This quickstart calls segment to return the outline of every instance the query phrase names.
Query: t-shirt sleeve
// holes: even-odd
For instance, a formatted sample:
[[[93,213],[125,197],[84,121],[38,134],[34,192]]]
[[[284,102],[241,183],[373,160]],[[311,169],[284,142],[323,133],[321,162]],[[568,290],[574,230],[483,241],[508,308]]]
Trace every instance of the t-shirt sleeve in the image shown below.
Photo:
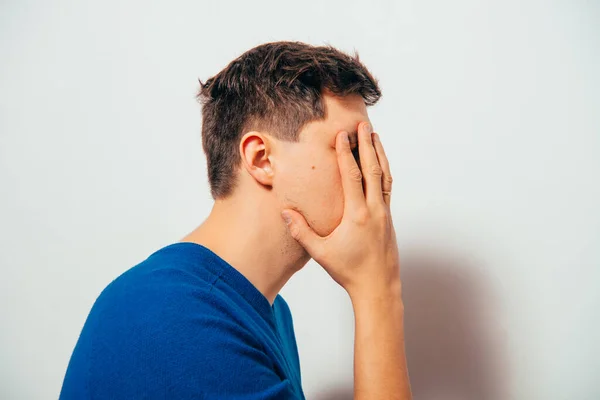
[[[136,398],[159,399],[181,399],[264,400],[295,399],[292,383],[279,372],[258,341],[240,324],[228,315],[211,312],[181,312],[182,303],[169,304],[163,305],[146,315],[117,312],[104,315],[102,327],[92,341],[88,384],[91,399],[129,399]]]
[[[295,399],[290,381],[279,376],[272,361],[251,335],[231,320],[209,317],[202,320],[203,340],[195,344],[198,359],[204,359],[196,363],[196,368],[191,368],[194,380],[198,383],[198,392],[208,399],[274,399]],[[185,397],[189,393],[182,393]]]

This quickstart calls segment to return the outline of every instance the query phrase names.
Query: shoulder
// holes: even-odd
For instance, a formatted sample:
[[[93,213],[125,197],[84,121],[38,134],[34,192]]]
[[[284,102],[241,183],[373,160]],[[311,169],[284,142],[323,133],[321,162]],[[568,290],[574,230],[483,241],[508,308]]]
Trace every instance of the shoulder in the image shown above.
[[[274,372],[273,362],[265,353],[260,340],[246,328],[230,317],[226,299],[220,299],[218,291],[210,291],[210,285],[200,284],[180,269],[162,268],[151,272],[135,270],[121,276],[111,283],[99,297],[90,316],[95,327],[90,333],[90,389],[100,397],[115,398],[135,398],[150,393],[161,398],[191,398],[201,393],[219,392],[226,398],[228,391],[250,392],[262,390],[261,384],[266,384],[268,390],[285,392],[289,383],[280,379]],[[263,376],[270,379],[261,383]]]
[[[90,318],[101,320],[96,325],[96,330],[103,335],[112,334],[121,336],[127,340],[136,340],[136,337],[131,337],[126,334],[135,330],[138,338],[147,336],[147,340],[161,341],[164,334],[169,334],[170,342],[186,334],[188,329],[203,334],[205,339],[211,332],[225,331],[241,335],[243,331],[242,327],[230,323],[226,316],[229,311],[227,307],[229,303],[223,298],[224,294],[211,289],[210,279],[204,279],[196,274],[192,274],[185,268],[180,268],[175,265],[150,265],[140,263],[113,280],[98,297],[90,313]]]
[[[97,298],[86,323],[92,351],[98,361],[116,362],[111,368],[119,369],[119,364],[129,359],[149,365],[163,362],[163,357],[190,357],[200,353],[205,356],[237,342],[260,348],[260,343],[245,327],[231,318],[231,304],[220,291],[211,290],[210,279],[205,280],[183,268],[171,265],[146,265],[142,263],[129,270],[111,282]],[[121,355],[117,358],[111,360],[105,357],[106,352],[114,352]]]

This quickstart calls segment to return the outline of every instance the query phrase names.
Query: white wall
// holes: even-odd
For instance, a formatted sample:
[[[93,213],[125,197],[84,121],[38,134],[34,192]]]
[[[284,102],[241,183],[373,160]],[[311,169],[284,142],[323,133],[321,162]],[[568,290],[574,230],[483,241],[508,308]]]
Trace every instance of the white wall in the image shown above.
[[[393,209],[403,264],[409,367],[416,399],[600,399],[599,291],[600,287],[600,3],[592,1],[474,1],[249,2],[15,1],[0,4],[0,270],[0,399],[57,398],[70,354],[92,303],[108,282],[155,250],[181,237],[205,218],[211,206],[200,139],[199,105],[194,101],[198,78],[206,79],[244,51],[266,41],[292,39],[317,44],[330,43],[351,53],[354,48],[380,81],[385,96],[370,114],[391,158],[395,183]],[[282,290],[293,311],[300,352],[305,393],[309,399],[349,399],[352,391],[353,316],[348,297],[313,261]]]

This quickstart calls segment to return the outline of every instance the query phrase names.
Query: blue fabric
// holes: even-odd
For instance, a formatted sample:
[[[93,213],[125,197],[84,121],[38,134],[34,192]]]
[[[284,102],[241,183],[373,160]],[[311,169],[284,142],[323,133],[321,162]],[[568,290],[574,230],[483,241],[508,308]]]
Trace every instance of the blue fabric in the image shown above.
[[[208,248],[191,242],[179,242],[163,247],[110,283],[98,297],[89,314],[73,352],[64,378],[60,399],[293,399],[304,399],[301,385],[300,364],[290,310],[284,298],[277,294],[273,307],[257,288],[238,271]]]

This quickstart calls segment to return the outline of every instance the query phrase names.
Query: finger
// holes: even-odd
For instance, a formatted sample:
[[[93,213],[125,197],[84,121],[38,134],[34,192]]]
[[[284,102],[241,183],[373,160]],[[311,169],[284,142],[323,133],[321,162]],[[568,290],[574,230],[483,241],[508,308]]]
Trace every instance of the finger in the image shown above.
[[[372,132],[372,125],[368,122],[364,122],[359,125],[358,135],[359,139],[359,149],[360,161],[365,187],[365,195],[367,203],[371,206],[383,206],[384,202],[382,196],[382,188],[381,184],[382,174],[382,169],[378,160],[375,148],[373,147]]]
[[[375,148],[379,163],[382,169],[381,185],[382,191],[382,197],[386,205],[389,207],[391,202],[392,178],[390,167],[386,154],[379,136],[376,132],[373,135],[374,148]],[[391,193],[389,194],[383,194],[383,191]]]
[[[292,237],[303,246],[313,259],[318,260],[319,254],[319,250],[321,249],[322,239],[307,223],[303,215],[294,210],[286,209],[282,211],[281,215],[285,222]]]
[[[347,136],[347,132],[341,131],[336,138],[336,146],[337,156],[341,177],[342,186],[344,193],[344,213],[349,212],[353,212],[365,206],[365,199],[362,186],[362,173],[352,153],[349,140],[347,141],[343,138]]]

